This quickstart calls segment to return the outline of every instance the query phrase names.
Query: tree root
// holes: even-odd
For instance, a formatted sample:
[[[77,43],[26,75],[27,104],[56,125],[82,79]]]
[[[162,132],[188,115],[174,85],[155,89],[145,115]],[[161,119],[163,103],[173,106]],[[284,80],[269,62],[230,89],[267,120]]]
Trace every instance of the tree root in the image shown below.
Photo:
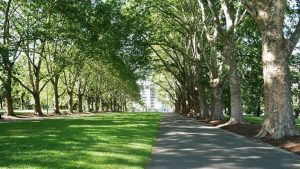
[[[263,127],[260,131],[254,138],[265,138],[271,135],[267,132],[266,128],[265,130]]]
[[[239,124],[250,124],[242,120],[236,121],[238,120],[229,120],[227,123],[216,126],[220,128],[222,127],[234,125]]]

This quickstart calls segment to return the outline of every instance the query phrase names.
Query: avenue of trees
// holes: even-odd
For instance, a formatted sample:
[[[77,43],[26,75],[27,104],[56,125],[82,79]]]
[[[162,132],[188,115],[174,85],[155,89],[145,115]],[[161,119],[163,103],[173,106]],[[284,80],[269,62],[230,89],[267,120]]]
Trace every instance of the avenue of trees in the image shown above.
[[[133,25],[139,20],[132,21],[134,17],[129,9],[125,7],[123,2],[114,0],[102,1],[52,0],[5,0],[0,2],[0,79],[1,88],[0,93],[1,108],[5,106],[5,115],[11,116],[15,115],[14,109],[33,109],[37,115],[43,116],[42,108],[47,108],[51,101],[55,114],[61,114],[61,109],[67,109],[70,114],[75,110],[79,112],[88,111],[125,111],[129,101],[140,101],[139,94],[139,87],[135,81],[144,75],[142,68],[146,66],[147,58],[142,58],[147,54],[146,48],[138,44],[141,34]]]
[[[161,88],[167,92],[173,100],[176,112],[188,115],[196,115],[202,118],[216,120],[223,120],[223,113],[230,115],[230,120],[227,124],[243,123],[243,113],[252,113],[258,116],[264,112],[265,121],[258,137],[264,137],[269,136],[275,139],[297,135],[294,112],[299,113],[300,103],[299,82],[299,72],[300,60],[299,51],[295,50],[300,36],[299,10],[300,4],[299,0],[291,0],[287,1],[281,0],[276,1],[220,0],[215,1],[209,0],[137,0],[136,3],[139,9],[144,12],[144,16],[148,24],[144,36],[144,42],[152,51],[152,63],[157,77],[164,78],[159,80]]]
[[[25,108],[31,99],[36,114],[43,115],[43,105],[48,105],[48,96],[52,100],[55,113],[60,114],[61,108],[67,108],[71,114],[76,108],[80,113],[85,109],[92,111],[104,110],[111,111],[125,111],[129,101],[140,101],[139,88],[136,81],[152,72],[157,85],[169,95],[174,105],[176,112],[213,120],[224,120],[224,113],[231,115],[228,124],[244,123],[243,113],[258,115],[264,113],[265,120],[258,137],[270,136],[275,139],[297,135],[295,120],[300,110],[300,52],[296,49],[300,36],[300,0],[256,0],[99,0],[5,0],[0,2],[0,62],[1,98],[5,103],[5,115],[14,115],[14,107]]]

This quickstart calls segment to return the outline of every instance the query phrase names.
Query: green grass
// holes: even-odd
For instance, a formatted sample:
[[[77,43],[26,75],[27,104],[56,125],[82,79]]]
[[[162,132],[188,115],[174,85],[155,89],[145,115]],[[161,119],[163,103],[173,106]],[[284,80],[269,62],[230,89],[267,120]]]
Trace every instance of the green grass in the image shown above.
[[[0,169],[8,168],[15,169],[27,168],[34,169],[72,169],[76,168],[93,169],[113,169],[120,168],[124,169],[128,168],[132,169],[145,168],[147,162],[151,154],[153,144],[155,144],[156,134],[159,127],[160,113],[111,113],[107,114],[88,116],[80,116],[68,118],[28,121],[4,123],[0,123]]]
[[[243,118],[246,122],[254,124],[262,124],[264,120],[264,117],[262,116],[259,117],[251,115],[244,115]],[[297,127],[299,127],[300,129],[300,119],[296,119],[296,121]],[[229,117],[227,116],[225,116],[225,120],[229,120]]]

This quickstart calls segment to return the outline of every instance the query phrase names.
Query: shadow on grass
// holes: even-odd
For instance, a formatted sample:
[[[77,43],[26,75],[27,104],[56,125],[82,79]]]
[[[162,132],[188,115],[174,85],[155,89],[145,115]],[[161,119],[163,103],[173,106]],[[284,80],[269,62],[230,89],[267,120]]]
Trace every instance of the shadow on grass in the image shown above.
[[[160,114],[156,113],[113,113],[115,114],[98,115],[86,117],[77,117],[73,119],[57,119],[37,121],[26,121],[22,122],[1,124],[0,129],[0,167],[13,168],[96,168],[124,168],[128,167],[133,168],[144,168],[151,153],[151,148],[154,143],[156,134],[159,124]]]

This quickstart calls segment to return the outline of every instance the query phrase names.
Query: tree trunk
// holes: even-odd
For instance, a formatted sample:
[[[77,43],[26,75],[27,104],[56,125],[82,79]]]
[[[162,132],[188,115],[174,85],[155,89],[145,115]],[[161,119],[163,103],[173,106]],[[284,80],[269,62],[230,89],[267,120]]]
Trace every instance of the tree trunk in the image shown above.
[[[57,75],[57,77],[56,75],[52,81],[51,79],[52,86],[53,84],[54,98],[54,113],[57,114],[62,114],[60,113],[59,102],[59,94],[58,87],[59,75]]]
[[[211,119],[214,120],[222,120],[224,119],[223,110],[223,104],[221,99],[222,91],[221,81],[220,74],[218,67],[218,63],[216,47],[216,42],[217,41],[214,40],[210,41],[211,47],[211,53],[210,72],[210,78],[211,98]]]
[[[259,98],[258,96],[258,101],[256,107],[255,113],[253,114],[258,117],[259,117],[261,113],[261,107]]]
[[[214,120],[224,120],[223,109],[223,104],[221,100],[221,97],[222,89],[219,83],[218,81],[217,83],[216,79],[214,79],[215,81],[212,81],[211,84],[211,93],[212,105],[211,107],[212,115],[211,119]]]
[[[74,113],[73,110],[73,91],[68,90],[67,92],[68,94],[69,99],[68,100],[68,109],[69,113]]]
[[[285,39],[283,33],[285,12],[286,12],[286,0],[270,1],[253,1],[241,0],[249,11],[249,12],[257,23],[259,27],[262,36],[263,66],[265,110],[265,119],[261,130],[257,137],[261,137],[270,136],[275,139],[279,139],[285,137],[290,137],[296,135],[296,124],[293,115],[291,92],[289,77],[289,72],[288,61],[289,57],[299,40],[300,34],[300,22],[298,22],[295,30],[289,39]]]
[[[9,92],[5,94],[5,100],[6,110],[5,115],[10,116],[15,116],[15,114],[13,108],[13,101],[12,97],[11,92]]]
[[[7,76],[5,80],[5,82],[3,82],[4,91],[5,101],[5,115],[10,116],[15,116],[15,114],[13,109],[13,105],[12,88],[12,72],[10,70],[6,70],[7,74]]]
[[[204,85],[200,82],[198,86],[199,90],[199,97],[200,107],[201,113],[201,117],[205,119],[209,119],[210,117],[208,107],[206,95]]]
[[[113,112],[117,112],[117,103],[116,99],[113,99]]]
[[[265,115],[265,119],[260,132],[256,137],[261,137],[270,136],[275,139],[279,139],[285,137],[290,137],[296,135],[296,126],[293,114],[291,93],[291,89],[289,81],[289,71],[288,62],[289,56],[299,39],[293,39],[298,36],[297,28],[294,34],[287,41],[284,37],[283,32],[284,19],[286,7],[286,1],[280,0],[279,1],[268,3],[268,1],[259,3],[255,2],[243,1],[247,6],[251,8],[250,12],[258,24],[262,37],[262,50],[264,86]]]
[[[298,86],[298,114],[300,110],[300,81],[299,79]],[[299,67],[298,71],[300,72],[300,64]]]
[[[99,102],[100,100],[98,96],[96,96],[95,99],[95,112],[97,113],[99,110],[99,106],[100,108]]]
[[[4,71],[4,75],[2,83],[4,89],[5,103],[6,108],[5,109],[5,115],[10,116],[15,116],[15,114],[13,108],[12,86],[12,73],[13,65],[10,60],[9,48],[8,48],[10,45],[10,41],[9,39],[11,38],[10,29],[10,25],[9,18],[12,0],[9,0],[5,9],[4,15],[3,32],[3,36],[2,38],[4,46],[6,46],[5,48],[1,47],[3,51],[1,53],[2,58],[1,59],[2,64]]]
[[[198,96],[198,100],[200,108],[200,112],[201,118],[205,119],[209,119],[210,117],[208,107],[207,100],[206,96],[205,87],[203,84],[203,80],[204,70],[203,64],[200,63],[204,63],[203,59],[202,59],[196,62],[197,69],[197,74],[198,82],[197,80]]]
[[[25,98],[25,93],[22,93],[20,99],[20,103],[19,107],[20,105],[19,109],[21,110],[25,110],[25,103],[24,96]]]
[[[34,113],[39,116],[44,116],[44,113],[43,115],[40,101],[40,93],[39,92],[36,92],[32,93],[35,103],[34,110],[35,112]]]
[[[235,55],[235,50],[234,33],[232,32],[233,33],[228,33],[227,37],[224,41],[224,53],[226,62],[229,67],[229,75],[230,89],[231,109],[231,115],[229,123],[234,124],[239,123],[243,123],[242,116],[243,115],[241,98],[240,79],[238,72],[237,65],[237,61]]]
[[[105,111],[105,107],[106,103],[105,104],[104,100],[101,100],[101,111],[104,112]]]
[[[77,95],[78,99],[78,111],[79,113],[83,112],[83,94],[80,93]]]
[[[288,57],[286,56],[284,44],[282,34],[279,34],[280,38],[276,32],[270,34],[269,30],[261,30],[263,36],[262,40],[263,46],[263,65],[264,78],[265,120],[261,130],[257,137],[264,137],[270,134],[274,139],[278,139],[284,137],[289,137],[295,135],[295,121],[293,115],[291,93],[290,85],[289,80],[289,76]],[[267,25],[272,25],[272,22],[267,22]]]
[[[3,107],[3,99],[1,95],[0,102],[0,108],[2,111]]]

